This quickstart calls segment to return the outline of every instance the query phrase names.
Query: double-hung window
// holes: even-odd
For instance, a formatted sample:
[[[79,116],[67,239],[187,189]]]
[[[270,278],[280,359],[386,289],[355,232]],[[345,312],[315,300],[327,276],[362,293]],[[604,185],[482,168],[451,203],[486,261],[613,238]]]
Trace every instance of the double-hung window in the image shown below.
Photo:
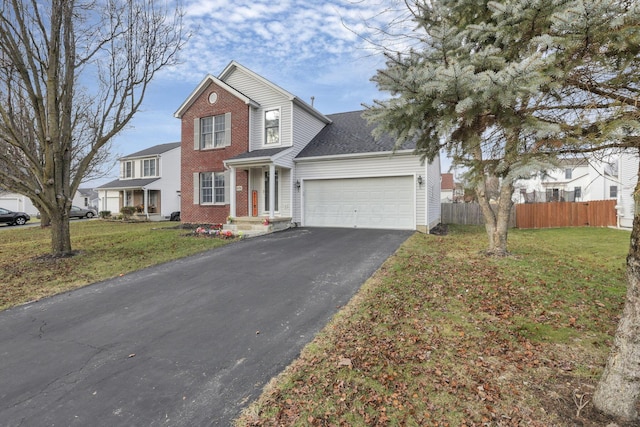
[[[231,119],[230,112],[226,114],[212,116],[196,119],[195,136],[195,149],[207,149],[224,147],[230,145],[230,135]]]
[[[210,172],[200,173],[200,183],[199,181],[200,192],[199,196],[201,204],[221,204],[225,203],[225,174],[222,172],[218,173]]]
[[[277,109],[273,110],[267,110],[265,113],[265,144],[267,145],[280,143],[280,111]]]
[[[156,159],[147,159],[143,160],[143,176],[146,177],[153,177],[157,176],[156,169]]]
[[[565,179],[569,179],[568,180],[572,179],[572,169],[570,168],[566,168],[565,171]]]
[[[122,172],[122,177],[125,178],[133,178],[134,174],[134,165],[133,161],[126,161],[123,163]]]

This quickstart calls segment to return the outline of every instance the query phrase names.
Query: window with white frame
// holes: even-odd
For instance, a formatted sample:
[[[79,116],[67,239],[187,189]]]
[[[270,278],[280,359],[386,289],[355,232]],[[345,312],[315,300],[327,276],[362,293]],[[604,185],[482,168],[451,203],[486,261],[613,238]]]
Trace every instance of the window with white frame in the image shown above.
[[[609,197],[612,198],[617,198],[618,188],[616,185],[612,185],[611,187],[610,185],[610,193]]]
[[[574,201],[576,201],[582,197],[581,187],[580,186],[576,186],[575,188],[574,186]]]
[[[124,163],[123,161],[122,177],[125,178],[133,178],[134,176],[134,162],[132,161],[125,161]]]
[[[200,174],[200,204],[212,204],[225,203],[225,174],[223,173],[206,172]]]
[[[566,168],[565,171],[565,179],[572,179],[572,169],[570,168]]]
[[[156,159],[147,159],[143,160],[143,176],[146,177],[152,177],[157,176],[156,161]]]
[[[277,109],[265,111],[265,144],[280,144],[280,111]]]
[[[226,122],[225,115],[219,115],[202,118],[200,120],[200,133],[199,137],[201,150],[202,149],[225,147],[226,143]]]

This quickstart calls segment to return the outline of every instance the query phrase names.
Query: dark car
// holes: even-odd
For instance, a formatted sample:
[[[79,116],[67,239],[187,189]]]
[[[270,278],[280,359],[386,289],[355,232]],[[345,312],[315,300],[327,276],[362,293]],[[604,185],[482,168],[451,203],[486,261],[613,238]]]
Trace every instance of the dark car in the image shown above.
[[[77,206],[72,206],[69,213],[69,218],[92,218],[96,216],[97,216],[97,212],[93,209],[89,208],[81,208]]]
[[[16,212],[8,210],[9,209],[0,208],[0,223],[6,223],[9,225],[23,225],[30,220],[30,216],[23,212]]]

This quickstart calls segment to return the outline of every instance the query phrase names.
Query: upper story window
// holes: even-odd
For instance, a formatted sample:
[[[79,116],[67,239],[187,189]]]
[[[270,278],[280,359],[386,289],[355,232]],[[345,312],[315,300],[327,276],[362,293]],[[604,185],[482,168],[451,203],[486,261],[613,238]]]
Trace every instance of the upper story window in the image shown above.
[[[231,113],[224,114],[195,119],[194,134],[194,149],[199,150],[203,149],[222,148],[231,144]]]
[[[265,144],[280,144],[280,110],[276,109],[272,110],[265,111]]]
[[[612,185],[611,187],[610,185],[609,192],[610,193],[609,196],[611,198],[617,198],[618,192],[618,188],[616,185]]]
[[[566,168],[565,171],[565,179],[572,179],[572,169],[570,168]]]
[[[143,176],[146,177],[153,177],[157,176],[157,166],[156,159],[147,159],[143,160]]]
[[[125,178],[133,178],[135,173],[134,162],[132,161],[126,161],[122,163],[122,177]]]

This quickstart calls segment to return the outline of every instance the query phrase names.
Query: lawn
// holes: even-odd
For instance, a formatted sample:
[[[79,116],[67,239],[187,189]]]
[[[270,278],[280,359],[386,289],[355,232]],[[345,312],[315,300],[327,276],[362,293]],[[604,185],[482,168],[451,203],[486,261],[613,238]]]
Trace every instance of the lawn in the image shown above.
[[[629,232],[603,228],[582,228],[538,230],[513,230],[508,237],[512,256],[493,260],[480,255],[487,241],[482,227],[455,227],[445,236],[415,234],[382,267],[303,352],[299,358],[267,386],[262,396],[244,412],[236,425],[249,426],[603,426],[612,421],[595,411],[590,399],[605,362],[623,305],[625,292],[624,263],[629,241]]]
[[[0,230],[0,310],[134,271],[143,268],[211,249],[229,242],[218,238],[186,237],[189,231],[175,227],[175,223],[128,223],[94,220],[90,221],[70,221],[71,235],[73,249],[79,251],[75,257],[53,259],[47,256],[50,250],[50,230],[37,227],[15,227]]]

